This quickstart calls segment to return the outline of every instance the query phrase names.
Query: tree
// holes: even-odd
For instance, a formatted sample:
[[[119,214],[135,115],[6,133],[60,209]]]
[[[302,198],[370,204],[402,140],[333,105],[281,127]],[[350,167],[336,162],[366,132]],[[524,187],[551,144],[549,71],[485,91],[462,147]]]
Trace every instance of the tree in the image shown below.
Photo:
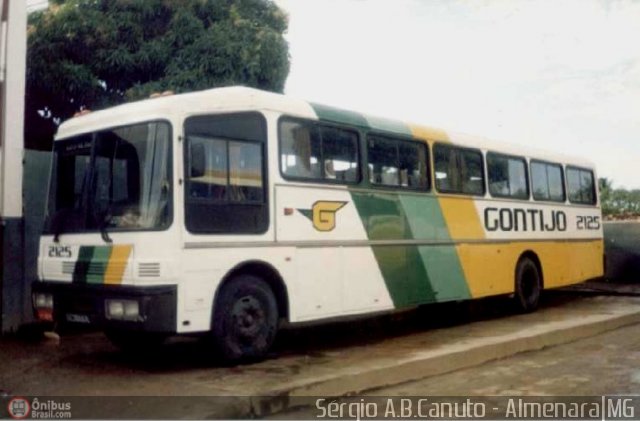
[[[101,108],[146,97],[151,93],[171,90],[177,93],[237,84],[279,92],[283,90],[289,67],[288,46],[283,36],[288,24],[286,14],[270,0],[54,0],[48,10],[30,15],[28,34],[27,89],[25,116],[25,143],[28,148],[49,149],[58,124],[80,110]]]
[[[640,215],[640,190],[636,189],[632,190],[628,190],[621,188],[614,189],[611,181],[606,178],[600,178],[599,183],[600,199],[602,211],[605,218],[610,219],[637,219]]]
[[[612,194],[613,190],[612,181],[606,177],[598,178],[599,191],[601,207],[602,211],[604,215],[613,215],[615,212],[612,202]]]

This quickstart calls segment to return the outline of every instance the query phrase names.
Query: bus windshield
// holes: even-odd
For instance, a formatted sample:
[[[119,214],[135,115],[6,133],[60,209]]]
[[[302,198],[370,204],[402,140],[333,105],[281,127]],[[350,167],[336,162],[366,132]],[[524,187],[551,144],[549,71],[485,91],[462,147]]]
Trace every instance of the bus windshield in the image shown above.
[[[149,122],[80,135],[55,142],[52,173],[47,212],[46,232],[57,235],[66,232],[92,232],[106,230],[150,230],[166,228],[170,223],[170,190],[170,125],[165,122]]]

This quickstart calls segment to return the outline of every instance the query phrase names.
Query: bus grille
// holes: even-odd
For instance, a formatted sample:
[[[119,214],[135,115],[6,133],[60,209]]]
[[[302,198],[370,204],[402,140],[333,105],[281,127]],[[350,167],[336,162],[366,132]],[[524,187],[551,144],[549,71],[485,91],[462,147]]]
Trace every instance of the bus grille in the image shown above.
[[[160,277],[160,263],[156,262],[148,262],[144,263],[138,263],[138,277]]]
[[[73,261],[63,261],[62,264],[62,274],[73,275],[75,266],[75,262]]]

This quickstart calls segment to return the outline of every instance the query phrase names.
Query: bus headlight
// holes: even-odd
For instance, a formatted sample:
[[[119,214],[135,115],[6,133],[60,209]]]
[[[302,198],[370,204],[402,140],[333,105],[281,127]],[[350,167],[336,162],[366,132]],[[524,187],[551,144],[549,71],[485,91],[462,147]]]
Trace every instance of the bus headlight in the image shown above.
[[[53,295],[45,293],[35,293],[33,297],[34,305],[35,309],[53,309]]]
[[[53,321],[53,308],[54,304],[53,295],[48,293],[34,293],[32,297],[33,301],[33,305],[35,310],[35,314],[37,319],[43,321]]]
[[[138,301],[132,300],[127,300],[109,299],[105,301],[105,314],[107,319],[133,321],[140,321],[140,316],[139,305]]]

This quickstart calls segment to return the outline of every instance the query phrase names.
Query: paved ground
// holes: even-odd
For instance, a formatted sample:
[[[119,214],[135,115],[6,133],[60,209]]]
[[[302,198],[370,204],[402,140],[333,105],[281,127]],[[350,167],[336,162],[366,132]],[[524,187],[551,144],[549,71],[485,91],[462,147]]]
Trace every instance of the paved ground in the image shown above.
[[[420,353],[436,352],[445,355],[450,348],[460,350],[473,341],[485,342],[497,337],[526,331],[523,326],[561,324],[567,321],[585,319],[596,314],[605,317],[626,308],[636,309],[640,301],[639,297],[598,297],[556,292],[546,297],[540,311],[533,314],[513,316],[503,300],[494,299],[477,302],[428,307],[424,310],[360,321],[287,331],[280,336],[272,357],[261,363],[237,367],[225,367],[208,353],[207,348],[194,341],[178,341],[148,355],[135,357],[120,353],[99,333],[67,334],[59,339],[30,344],[7,338],[0,345],[0,395],[111,396],[224,396],[257,395],[280,390],[284,387],[297,387],[310,379],[329,377],[343,369],[345,388],[353,377],[349,373],[368,364],[388,363]],[[621,373],[625,367],[638,367],[640,342],[632,340],[640,329],[613,331],[606,340],[594,340],[567,355],[553,348],[540,352],[550,355],[537,364],[524,354],[507,367],[500,362],[483,365],[478,372],[465,370],[449,375],[380,391],[384,394],[463,394],[542,393],[583,394],[592,378],[587,367],[596,367],[593,376],[603,376],[611,367]],[[229,416],[234,411],[214,405],[190,409],[191,413],[182,415],[200,417]],[[601,382],[599,389],[608,393],[629,392],[634,382],[630,380],[615,387],[615,380]],[[226,405],[236,408],[239,414],[246,414],[246,401],[231,399]],[[156,402],[149,405],[143,417],[162,413],[163,407]],[[640,378],[634,370],[631,379]]]
[[[636,395],[640,390],[640,325],[634,325],[590,338],[537,351],[523,353],[479,366],[398,386],[377,390],[375,394],[406,395],[416,394],[441,395],[601,395]]]
[[[527,352],[478,366],[403,384],[369,391],[361,396],[402,396],[407,397],[450,396],[563,396],[639,395],[640,390],[640,325],[636,324],[586,339],[537,351]],[[295,419],[309,419],[318,416],[318,410],[310,408],[279,413],[276,418]]]

